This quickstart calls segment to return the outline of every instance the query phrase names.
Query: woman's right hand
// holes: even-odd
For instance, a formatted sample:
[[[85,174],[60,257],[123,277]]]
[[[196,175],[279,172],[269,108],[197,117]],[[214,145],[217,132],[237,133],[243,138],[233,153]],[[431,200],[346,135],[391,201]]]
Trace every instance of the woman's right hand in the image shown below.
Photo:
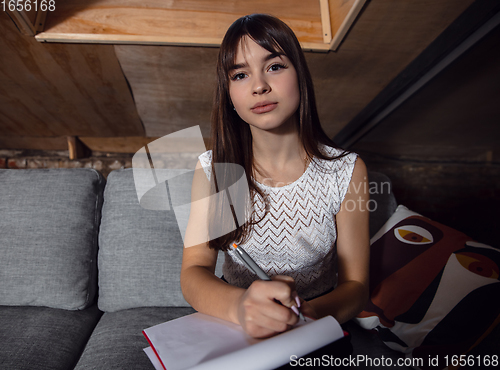
[[[272,277],[272,281],[266,281],[258,280],[252,283],[251,286],[242,293],[237,303],[236,312],[238,321],[245,331],[251,336],[257,338],[266,338],[285,331],[289,329],[298,322],[298,317],[291,308],[293,306],[297,307],[295,285],[293,278],[287,276],[280,275]]]

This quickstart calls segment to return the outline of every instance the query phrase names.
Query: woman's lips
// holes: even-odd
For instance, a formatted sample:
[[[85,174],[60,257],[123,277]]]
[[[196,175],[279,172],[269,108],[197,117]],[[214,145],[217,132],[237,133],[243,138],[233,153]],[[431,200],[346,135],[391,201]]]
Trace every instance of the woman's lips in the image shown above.
[[[271,111],[275,109],[276,108],[278,103],[265,103],[267,104],[258,105],[252,108],[251,109],[252,112],[258,114],[266,113]]]

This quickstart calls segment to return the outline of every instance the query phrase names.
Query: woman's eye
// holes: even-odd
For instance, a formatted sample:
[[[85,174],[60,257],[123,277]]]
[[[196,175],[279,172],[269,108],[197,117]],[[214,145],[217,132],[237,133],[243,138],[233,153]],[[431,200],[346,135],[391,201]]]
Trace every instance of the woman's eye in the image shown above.
[[[234,75],[231,78],[231,80],[235,81],[240,80],[244,78],[245,78],[245,74],[243,73],[238,73]]]
[[[274,64],[270,66],[269,71],[278,71],[278,70],[286,68],[286,66],[282,64]]]

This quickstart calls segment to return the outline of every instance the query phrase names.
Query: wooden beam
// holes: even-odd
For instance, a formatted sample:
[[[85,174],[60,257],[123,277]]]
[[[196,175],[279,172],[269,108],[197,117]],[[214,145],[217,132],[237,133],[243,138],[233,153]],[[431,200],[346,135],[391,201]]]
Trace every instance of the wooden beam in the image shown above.
[[[88,147],[93,151],[103,152],[122,153],[134,153],[136,152],[149,143],[159,138],[157,137],[143,137],[135,136],[133,137],[80,137],[80,140]]]
[[[45,42],[50,43],[100,44],[125,45],[132,45],[183,46],[220,47],[223,38],[197,37],[185,37],[165,36],[143,35],[114,35],[92,34],[47,33],[41,32],[35,36],[36,40],[43,43]],[[312,51],[327,52],[332,49],[330,43],[308,42],[299,42],[304,51]]]
[[[0,149],[15,150],[41,150],[62,151],[68,149],[67,143],[67,139],[64,137],[50,137],[6,136],[1,135],[0,138]]]
[[[9,150],[27,150],[70,151],[75,152],[78,145],[82,145],[93,152],[116,153],[134,153],[144,146],[160,137],[142,137],[138,136],[120,137],[87,137],[65,136],[50,137],[30,136],[0,136],[0,150],[4,149]],[[208,149],[209,141],[205,138],[205,143]],[[71,154],[72,158],[78,154]],[[77,141],[81,144],[75,144],[74,141]]]
[[[161,137],[80,137],[79,139],[89,148],[93,151],[116,153],[135,153],[143,147],[152,142],[160,138]],[[209,138],[204,138],[205,146],[208,150],[211,147]],[[182,152],[183,148],[175,148],[171,151],[178,152]]]
[[[36,39],[40,42],[63,43],[86,43],[107,44],[120,45],[118,44],[131,45],[169,45],[173,46],[178,45],[201,46],[208,47],[219,47],[223,38],[199,37],[169,36],[143,35],[102,34],[81,34],[65,33],[43,32],[36,35]]]
[[[37,30],[36,27],[36,14],[37,12],[33,6],[33,9],[30,5],[29,11],[24,8],[24,2],[20,2],[19,4],[12,4],[15,8],[11,8],[9,3],[6,0],[5,10],[21,33],[28,36],[35,36]]]
[[[320,0],[320,6],[321,18],[323,34],[323,42],[327,44],[329,44],[332,38],[332,34],[330,18],[329,4],[329,0]]]
[[[69,159],[72,160],[84,158],[90,156],[91,152],[89,148],[84,145],[79,139],[78,137],[74,136],[67,136],[68,149],[69,155]]]
[[[34,26],[37,32],[42,32],[44,29],[46,19],[47,15],[47,10],[43,11],[39,9],[37,13],[37,14]]]

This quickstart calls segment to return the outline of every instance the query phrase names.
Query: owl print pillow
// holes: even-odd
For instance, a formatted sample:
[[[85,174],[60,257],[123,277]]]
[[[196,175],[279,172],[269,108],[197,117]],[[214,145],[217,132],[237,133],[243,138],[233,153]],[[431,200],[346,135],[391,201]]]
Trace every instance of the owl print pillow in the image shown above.
[[[448,367],[451,357],[470,353],[485,336],[491,332],[500,319],[500,305],[496,303],[500,295],[500,251],[490,246],[475,242],[464,234],[413,212],[400,205],[395,212],[382,228],[371,240],[370,299],[364,310],[355,320],[366,329],[376,329],[383,342],[391,348],[405,353],[407,357],[422,358],[427,365],[432,358],[434,369]]]

